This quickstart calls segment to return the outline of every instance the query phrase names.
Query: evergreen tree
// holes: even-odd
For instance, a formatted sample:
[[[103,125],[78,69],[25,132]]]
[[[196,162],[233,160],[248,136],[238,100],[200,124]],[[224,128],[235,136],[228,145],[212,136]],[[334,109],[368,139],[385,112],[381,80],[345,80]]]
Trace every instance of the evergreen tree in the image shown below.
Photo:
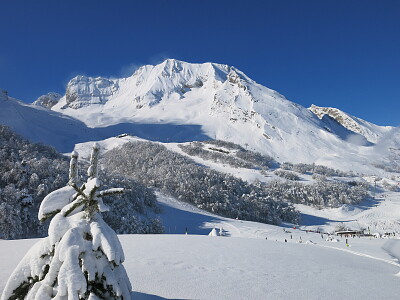
[[[3,292],[1,300],[34,299],[40,300],[53,299],[77,300],[84,299],[92,300],[101,299],[130,299],[131,285],[123,266],[124,256],[121,245],[115,232],[102,220],[101,212],[108,210],[101,198],[105,196],[122,193],[123,189],[118,188],[102,190],[100,181],[97,176],[99,146],[95,144],[92,151],[87,181],[80,186],[78,180],[77,153],[73,152],[71,156],[68,186],[64,187],[49,194],[42,202],[39,212],[39,219],[44,220],[52,217],[48,233],[48,237],[40,241],[27,253],[9,279]]]

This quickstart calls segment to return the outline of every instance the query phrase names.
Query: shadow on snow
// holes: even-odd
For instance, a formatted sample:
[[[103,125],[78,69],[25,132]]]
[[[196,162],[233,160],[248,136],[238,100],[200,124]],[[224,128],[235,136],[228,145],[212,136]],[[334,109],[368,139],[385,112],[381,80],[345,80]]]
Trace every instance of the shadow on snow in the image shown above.
[[[173,298],[175,299],[161,297],[156,295],[147,294],[139,292],[131,292],[131,299],[138,300],[184,300],[186,299],[181,299]]]
[[[75,144],[84,142],[101,140],[119,135],[125,133],[153,141],[170,142],[181,142],[210,140],[211,138],[204,133],[200,125],[174,124],[153,124],[131,123],[122,123],[103,127],[91,128],[81,121],[71,117],[63,115],[57,112],[47,110],[33,107],[28,105],[22,105],[16,101],[6,100],[8,101],[0,101],[0,124],[8,126],[14,131],[22,136],[27,137],[33,142],[38,142],[53,146],[60,152],[69,152],[73,150]]]
[[[211,229],[209,228],[205,228],[203,224],[210,222],[217,222],[221,220],[210,216],[203,214],[188,211],[173,207],[167,204],[159,202],[163,212],[160,216],[164,226],[165,234],[185,234],[187,228],[188,234],[207,235],[210,233]]]

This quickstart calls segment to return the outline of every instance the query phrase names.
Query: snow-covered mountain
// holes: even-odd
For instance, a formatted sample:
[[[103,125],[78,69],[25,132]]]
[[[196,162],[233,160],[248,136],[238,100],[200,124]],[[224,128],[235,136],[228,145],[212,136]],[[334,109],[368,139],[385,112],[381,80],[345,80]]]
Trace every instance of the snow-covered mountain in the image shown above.
[[[69,121],[76,122],[80,125],[72,130],[82,131],[80,141],[86,139],[86,135],[96,138],[104,138],[126,132],[147,139],[180,142],[178,141],[201,140],[213,138],[238,143],[250,149],[271,155],[278,161],[316,163],[342,169],[365,172],[370,170],[370,164],[381,163],[386,164],[390,163],[389,154],[393,159],[393,153],[387,149],[400,149],[400,128],[378,126],[336,110],[328,110],[313,106],[311,110],[290,101],[280,94],[255,82],[235,67],[212,63],[194,64],[168,59],[160,64],[142,66],[130,77],[117,79],[97,78],[77,76],[68,83],[66,94],[48,112],[52,118],[57,117],[63,124],[67,115]],[[3,123],[16,124],[11,115],[3,115],[1,119]],[[63,151],[72,149],[72,145],[64,143]],[[58,126],[50,126],[53,132],[58,130]],[[24,110],[29,110],[25,104]],[[51,140],[47,142],[56,145]],[[45,119],[40,123],[46,123]]]
[[[48,92],[50,93],[41,96],[31,104],[36,105],[44,107],[49,109],[58,103],[58,102],[62,96],[62,95],[59,94],[54,92]]]
[[[69,82],[66,93],[52,109],[58,112],[69,115],[82,121],[90,127],[101,127],[130,122],[163,124],[200,125],[203,132],[209,137],[239,143],[258,151],[272,155],[280,161],[307,162],[314,162],[340,168],[354,169],[354,166],[366,164],[370,161],[380,159],[381,153],[377,154],[376,147],[386,135],[393,133],[396,128],[378,126],[336,110],[327,112],[322,108],[314,107],[310,110],[288,100],[277,92],[258,84],[236,68],[225,65],[211,63],[193,64],[169,59],[158,65],[147,65],[140,68],[130,77],[119,79],[92,78],[78,75]]]

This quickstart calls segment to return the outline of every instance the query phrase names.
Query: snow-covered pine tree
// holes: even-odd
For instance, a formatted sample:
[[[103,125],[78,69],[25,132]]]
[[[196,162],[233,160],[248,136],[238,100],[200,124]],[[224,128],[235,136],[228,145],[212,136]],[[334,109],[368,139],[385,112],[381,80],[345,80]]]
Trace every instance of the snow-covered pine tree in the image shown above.
[[[92,151],[87,182],[79,186],[78,178],[77,153],[73,152],[71,157],[68,187],[64,187],[49,194],[42,202],[38,216],[41,221],[52,217],[47,237],[33,246],[14,271],[8,281],[2,295],[1,300],[15,300],[30,299],[41,300],[54,299],[77,300],[118,299],[125,300],[130,299],[131,284],[122,264],[124,260],[123,250],[116,234],[102,219],[101,212],[107,209],[102,200],[103,196],[124,192],[123,189],[116,188],[100,191],[101,184],[97,176],[99,146],[95,144]]]

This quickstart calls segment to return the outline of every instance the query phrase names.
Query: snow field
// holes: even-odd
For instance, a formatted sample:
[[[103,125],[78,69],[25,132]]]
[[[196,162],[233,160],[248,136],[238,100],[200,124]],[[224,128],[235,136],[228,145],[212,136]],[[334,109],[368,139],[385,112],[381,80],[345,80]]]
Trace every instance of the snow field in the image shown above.
[[[280,241],[259,239],[199,236],[200,235],[120,235],[120,239],[126,255],[125,266],[133,285],[132,299],[148,300],[153,299],[255,299],[394,299],[400,291],[399,277],[394,275],[400,271],[399,267],[374,259],[328,248],[322,248],[312,244],[285,243]],[[0,256],[9,258],[0,261],[0,290],[4,289],[4,282],[23,255],[36,240],[19,240],[15,241],[0,241]]]

